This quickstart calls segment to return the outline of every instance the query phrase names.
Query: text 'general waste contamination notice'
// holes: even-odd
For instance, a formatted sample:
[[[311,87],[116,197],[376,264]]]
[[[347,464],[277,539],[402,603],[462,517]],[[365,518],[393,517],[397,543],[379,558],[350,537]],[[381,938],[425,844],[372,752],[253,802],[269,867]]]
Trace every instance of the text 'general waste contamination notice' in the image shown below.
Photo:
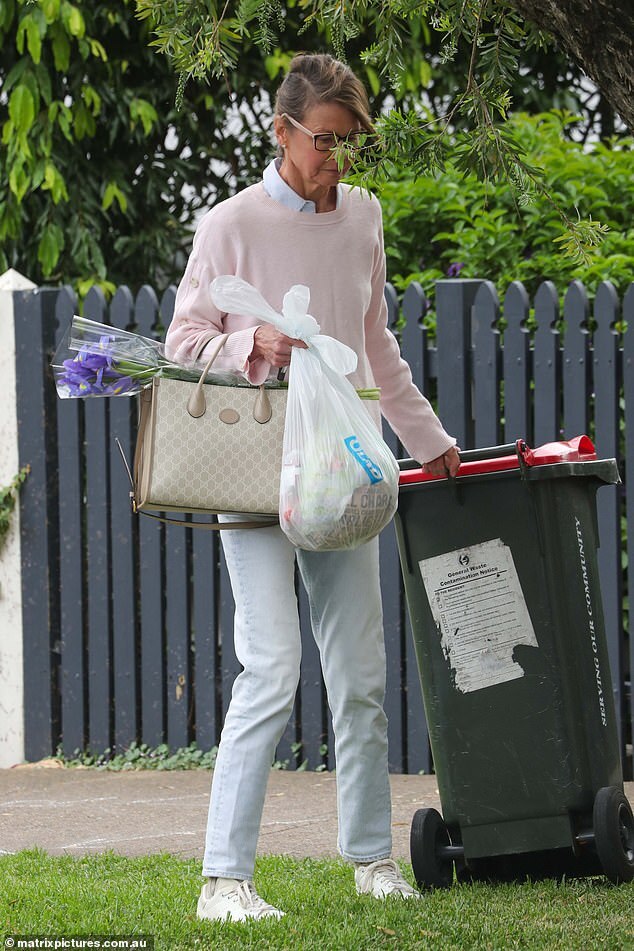
[[[512,657],[516,645],[538,646],[510,548],[500,538],[419,561],[420,571],[436,625],[441,637],[442,648],[454,674],[456,689],[465,693],[519,678],[524,675],[523,667]]]

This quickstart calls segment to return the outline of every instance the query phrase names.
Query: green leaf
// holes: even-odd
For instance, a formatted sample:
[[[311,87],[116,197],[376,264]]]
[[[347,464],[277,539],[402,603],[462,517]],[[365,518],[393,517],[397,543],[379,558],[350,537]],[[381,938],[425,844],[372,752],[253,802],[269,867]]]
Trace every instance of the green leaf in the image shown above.
[[[104,191],[102,202],[102,206],[103,210],[108,210],[114,201],[117,200],[120,210],[125,214],[128,205],[126,196],[115,182],[111,181],[107,185]]]
[[[14,0],[0,0],[0,30],[8,30],[11,25],[15,12],[15,5]]]
[[[8,121],[4,123],[2,131],[2,142],[4,146],[8,145],[15,136],[15,128],[14,123],[10,120],[6,120]]]
[[[73,129],[75,137],[79,141],[87,136],[90,137],[94,136],[96,126],[94,118],[82,102],[78,102],[75,107],[73,117]]]
[[[419,76],[420,84],[423,88],[427,88],[430,84],[432,79],[432,71],[431,66],[427,59],[421,58],[419,69]]]
[[[63,73],[67,71],[70,63],[70,42],[66,33],[60,24],[56,22],[51,29],[54,63],[56,71]]]
[[[35,189],[41,185],[44,179],[46,163],[44,159],[41,159],[36,162],[35,166],[32,172],[32,187]]]
[[[101,110],[101,98],[92,85],[85,85],[82,89],[82,98],[93,116],[98,116]]]
[[[50,161],[46,163],[44,171],[44,180],[41,186],[42,191],[50,191],[53,202],[56,206],[62,199],[68,200],[68,193],[66,183],[64,178],[54,164]]]
[[[26,85],[22,84],[15,88],[11,94],[9,101],[9,115],[18,133],[27,133],[33,124],[35,117],[35,104],[33,96],[31,92]]]
[[[31,58],[36,65],[40,62],[41,56],[42,39],[46,32],[47,27],[44,15],[39,8],[23,17],[19,24],[16,36],[16,46],[21,55],[24,51],[24,44],[25,36],[28,51]]]
[[[74,6],[65,0],[62,7],[62,18],[65,26],[69,33],[80,40],[85,34],[85,22],[82,14],[78,7]]]
[[[139,119],[143,125],[144,133],[148,136],[154,123],[158,121],[158,115],[156,109],[147,100],[139,98],[133,98],[130,103],[129,108],[131,123],[131,128],[134,129]]]
[[[88,42],[91,52],[94,57],[100,58],[103,62],[107,62],[108,58],[107,53],[104,47],[98,40],[89,37]]]
[[[371,65],[366,65],[365,70],[369,85],[374,96],[378,96],[380,91],[381,85],[379,76],[375,69]]]
[[[52,90],[51,77],[47,69],[41,63],[36,67],[35,76],[39,92],[46,105],[50,104],[52,97]]]
[[[30,185],[30,178],[22,163],[15,163],[12,167],[9,176],[9,186],[10,190],[15,196],[19,204],[24,197]]]
[[[7,201],[1,202],[2,210],[0,214],[0,239],[9,238],[13,240],[19,236],[21,225],[21,210],[18,205],[13,196],[9,194]]]
[[[291,54],[280,49],[277,49],[269,55],[265,57],[264,62],[265,68],[268,75],[271,80],[276,79],[280,74],[284,74],[287,70],[292,58]]]
[[[49,224],[42,235],[38,247],[37,257],[42,266],[42,270],[44,277],[49,277],[57,264],[64,245],[64,236],[61,228],[57,225],[53,224]]]
[[[3,93],[8,94],[11,90],[22,78],[25,72],[31,68],[31,64],[28,57],[21,57],[9,72],[6,77],[3,84]]]
[[[52,23],[58,18],[60,10],[60,0],[40,0],[40,5],[43,13],[46,19],[47,23]]]
[[[4,542],[9,531],[11,514],[15,506],[16,498],[19,488],[26,478],[30,471],[30,465],[26,465],[21,469],[8,486],[0,488],[0,549]]]

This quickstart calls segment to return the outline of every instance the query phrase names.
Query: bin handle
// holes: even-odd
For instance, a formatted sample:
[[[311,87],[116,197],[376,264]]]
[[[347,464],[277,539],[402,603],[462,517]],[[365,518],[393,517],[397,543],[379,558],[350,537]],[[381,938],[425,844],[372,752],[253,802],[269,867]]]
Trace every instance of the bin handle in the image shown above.
[[[530,452],[530,448],[524,439],[518,438],[514,446],[518,459],[521,476],[524,477],[528,468],[529,468],[526,458],[527,453]]]
[[[511,455],[518,451],[516,442],[499,446],[469,450],[460,450],[459,453],[461,463],[477,461],[484,459],[498,458]],[[416,460],[412,458],[399,459],[399,467],[401,471],[420,468],[421,464]]]

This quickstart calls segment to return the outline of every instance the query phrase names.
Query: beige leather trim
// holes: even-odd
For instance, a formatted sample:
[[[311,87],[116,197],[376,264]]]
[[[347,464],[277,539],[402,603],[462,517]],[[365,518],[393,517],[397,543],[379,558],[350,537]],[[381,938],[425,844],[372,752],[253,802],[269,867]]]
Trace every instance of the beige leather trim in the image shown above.
[[[203,388],[204,382],[209,371],[213,363],[222,349],[228,338],[228,333],[215,337],[215,345],[209,359],[202,372],[199,380],[187,403],[187,410],[190,416],[197,418],[203,416],[206,410],[206,403]]]
[[[258,387],[258,394],[256,398],[253,412],[253,416],[256,421],[263,424],[268,423],[272,417],[272,406],[267,392],[263,384]]]
[[[236,424],[240,419],[240,414],[234,409],[230,408],[226,408],[221,410],[219,414],[219,419],[224,423],[229,425]]]
[[[198,344],[192,352],[192,359],[194,363],[199,360],[203,351],[207,345],[219,335],[215,333],[209,333],[201,339]]]
[[[200,529],[214,531],[252,529],[256,529],[272,527],[279,524],[279,520],[274,519],[258,521],[241,521],[229,523],[212,523],[188,522],[177,519],[173,519],[152,514],[147,511],[138,511],[138,514],[148,517],[165,524],[174,525],[185,528]]]

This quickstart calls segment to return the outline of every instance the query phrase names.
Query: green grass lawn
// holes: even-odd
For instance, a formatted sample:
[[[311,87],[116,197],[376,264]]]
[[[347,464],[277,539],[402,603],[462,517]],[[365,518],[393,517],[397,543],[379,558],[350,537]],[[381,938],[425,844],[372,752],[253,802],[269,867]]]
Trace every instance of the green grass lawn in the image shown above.
[[[547,949],[551,951],[610,949],[634,949],[634,884],[616,887],[599,878],[563,883],[546,882],[515,885],[469,884],[427,894],[421,901],[381,901],[355,894],[351,868],[341,861],[294,860],[283,857],[259,858],[255,878],[260,894],[286,912],[285,919],[239,924],[197,922],[194,912],[201,880],[199,862],[166,855],[130,859],[112,853],[82,858],[54,857],[35,850],[0,857],[0,949],[5,934],[60,935],[153,935],[156,949],[325,949],[329,951],[383,948],[408,949],[501,949]]]

